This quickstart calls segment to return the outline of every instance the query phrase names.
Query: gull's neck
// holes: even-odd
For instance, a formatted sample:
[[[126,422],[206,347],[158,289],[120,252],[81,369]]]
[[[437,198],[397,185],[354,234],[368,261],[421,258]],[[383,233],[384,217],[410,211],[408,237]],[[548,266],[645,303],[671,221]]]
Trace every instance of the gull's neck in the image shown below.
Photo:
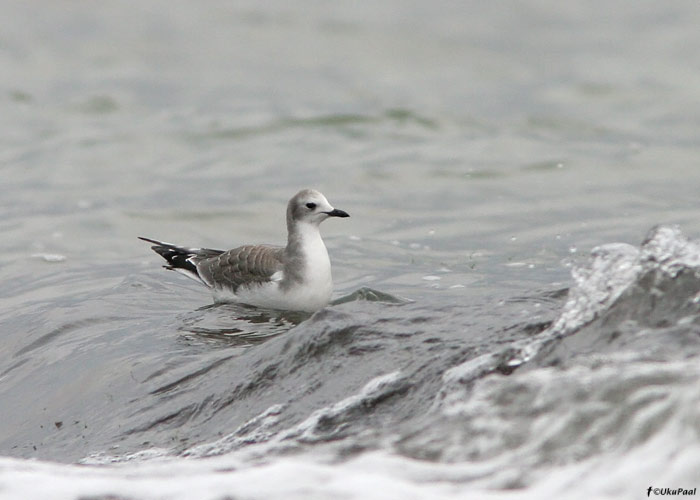
[[[285,252],[288,256],[292,256],[307,254],[316,247],[322,247],[326,249],[320,234],[320,229],[318,225],[304,222],[296,221],[288,225],[288,240]]]
[[[285,275],[291,280],[299,283],[325,279],[330,280],[330,263],[327,251],[321,236],[319,226],[308,222],[292,221],[288,226],[288,241],[285,250]]]

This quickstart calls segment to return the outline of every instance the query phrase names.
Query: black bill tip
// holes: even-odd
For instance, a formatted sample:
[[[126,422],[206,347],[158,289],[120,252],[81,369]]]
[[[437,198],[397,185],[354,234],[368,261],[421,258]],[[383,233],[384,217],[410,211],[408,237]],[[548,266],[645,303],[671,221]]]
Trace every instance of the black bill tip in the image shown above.
[[[343,218],[350,217],[348,213],[342,210],[336,209],[331,210],[333,211],[323,212],[325,213],[330,217],[339,217]]]

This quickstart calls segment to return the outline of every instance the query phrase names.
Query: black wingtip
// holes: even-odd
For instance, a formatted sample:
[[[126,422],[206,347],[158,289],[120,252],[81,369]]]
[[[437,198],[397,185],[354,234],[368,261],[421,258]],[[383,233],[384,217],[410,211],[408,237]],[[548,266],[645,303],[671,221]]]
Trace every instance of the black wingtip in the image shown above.
[[[145,237],[137,236],[138,239],[151,243],[159,245],[162,245],[163,243],[159,241],[151,239]]]

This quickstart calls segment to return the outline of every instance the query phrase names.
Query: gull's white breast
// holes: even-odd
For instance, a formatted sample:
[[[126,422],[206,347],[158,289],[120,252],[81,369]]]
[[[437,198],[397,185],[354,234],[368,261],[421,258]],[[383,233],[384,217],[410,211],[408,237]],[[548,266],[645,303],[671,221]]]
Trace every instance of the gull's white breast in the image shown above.
[[[287,294],[294,296],[294,300],[302,310],[316,310],[325,306],[331,298],[333,285],[330,260],[325,246],[317,229],[311,234],[303,236],[302,250],[305,257],[305,264],[302,274],[303,278],[301,283],[296,284],[290,288]]]

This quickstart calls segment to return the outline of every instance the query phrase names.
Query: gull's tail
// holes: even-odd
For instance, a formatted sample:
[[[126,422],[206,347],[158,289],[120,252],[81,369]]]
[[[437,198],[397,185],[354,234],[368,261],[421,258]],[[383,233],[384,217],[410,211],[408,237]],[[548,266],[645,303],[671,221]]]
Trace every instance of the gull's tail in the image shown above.
[[[168,265],[162,266],[167,269],[173,270],[208,286],[206,282],[200,277],[197,267],[197,263],[205,259],[220,255],[224,251],[209,249],[180,247],[172,244],[143,237],[138,237],[139,239],[155,244],[150,248],[160,255],[167,261]]]

